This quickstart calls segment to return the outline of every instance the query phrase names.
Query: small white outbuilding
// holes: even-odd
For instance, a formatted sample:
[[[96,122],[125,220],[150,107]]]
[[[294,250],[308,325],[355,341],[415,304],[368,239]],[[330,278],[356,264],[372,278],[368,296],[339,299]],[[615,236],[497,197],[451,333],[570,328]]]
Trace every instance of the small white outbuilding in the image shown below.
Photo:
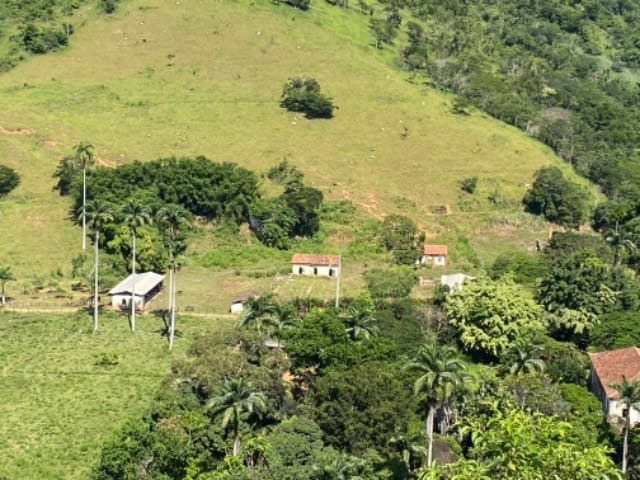
[[[230,313],[239,313],[243,312],[244,308],[244,302],[251,297],[257,299],[261,296],[259,292],[250,290],[248,291],[241,292],[234,296],[231,301],[230,308]]]
[[[109,294],[112,298],[111,303],[114,308],[130,308],[132,296],[134,296],[135,300],[136,309],[141,309],[145,307],[158,292],[162,289],[165,276],[154,272],[143,272],[130,275],[109,291]],[[135,287],[135,295],[132,294]]]

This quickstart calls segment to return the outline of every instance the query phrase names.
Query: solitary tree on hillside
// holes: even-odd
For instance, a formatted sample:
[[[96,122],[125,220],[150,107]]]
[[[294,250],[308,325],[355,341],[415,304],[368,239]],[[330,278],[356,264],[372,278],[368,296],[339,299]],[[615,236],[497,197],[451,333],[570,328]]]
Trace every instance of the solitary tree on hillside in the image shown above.
[[[82,212],[82,251],[86,249],[86,168],[92,164],[94,160],[93,146],[86,142],[82,142],[74,146],[74,156],[81,165],[83,172],[83,189]]]
[[[6,302],[5,291],[5,286],[7,282],[15,279],[9,267],[2,267],[0,270],[0,275],[1,297],[1,302],[4,306]]]
[[[427,408],[426,433],[428,441],[427,458],[427,466],[430,467],[432,463],[434,418],[438,407],[449,400],[455,388],[463,384],[462,371],[465,367],[464,363],[458,358],[455,349],[449,346],[440,346],[434,342],[421,345],[414,359],[408,364],[408,368],[418,372],[422,375],[414,382],[414,394],[425,399]]]
[[[210,399],[207,405],[212,411],[213,417],[222,416],[222,428],[232,430],[234,440],[233,445],[233,456],[237,456],[240,451],[240,437],[239,432],[242,421],[250,421],[253,414],[259,415],[263,413],[266,409],[267,404],[265,395],[261,392],[256,391],[251,384],[242,378],[237,379],[234,378],[230,379],[226,379],[219,393]]]
[[[628,461],[628,438],[631,427],[630,419],[631,415],[631,408],[640,408],[640,380],[629,380],[623,376],[620,382],[610,385],[613,388],[619,393],[620,397],[618,401],[624,411],[626,408],[626,414],[624,418],[625,423],[623,435],[622,473],[626,473]]]
[[[176,254],[181,249],[178,243],[180,229],[188,223],[188,215],[185,209],[177,205],[169,205],[159,210],[157,214],[157,221],[160,229],[164,234],[165,244],[168,250],[169,262],[169,347],[171,351],[174,341],[175,323],[176,263]]]
[[[125,215],[124,222],[130,229],[132,237],[132,281],[131,304],[131,331],[135,332],[135,317],[136,309],[135,292],[136,258],[136,235],[139,227],[152,223],[151,213],[149,208],[133,197],[122,206],[122,212]]]
[[[107,203],[100,200],[93,200],[86,205],[86,214],[88,221],[89,227],[94,233],[94,298],[93,302],[94,306],[94,332],[98,330],[98,321],[99,301],[98,297],[99,283],[99,238],[100,232],[106,224],[114,220],[110,207]],[[85,216],[85,210],[81,215]]]

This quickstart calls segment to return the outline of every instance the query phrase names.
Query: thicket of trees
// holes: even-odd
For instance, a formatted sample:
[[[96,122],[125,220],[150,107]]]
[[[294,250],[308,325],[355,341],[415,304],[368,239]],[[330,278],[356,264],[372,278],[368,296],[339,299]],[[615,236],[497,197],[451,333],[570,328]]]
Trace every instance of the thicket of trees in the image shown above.
[[[19,174],[13,169],[7,166],[0,164],[0,198],[6,195],[19,185],[20,181]]]

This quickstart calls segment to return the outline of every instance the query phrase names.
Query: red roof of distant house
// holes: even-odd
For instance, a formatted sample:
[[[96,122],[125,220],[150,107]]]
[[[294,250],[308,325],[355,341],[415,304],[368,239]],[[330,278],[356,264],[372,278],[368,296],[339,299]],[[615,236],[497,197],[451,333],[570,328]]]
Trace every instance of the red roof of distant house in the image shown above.
[[[640,378],[640,349],[636,347],[629,347],[629,348],[593,353],[588,353],[596,374],[605,391],[608,398],[618,398],[620,394],[610,385],[620,382],[623,376],[630,380]]]
[[[297,253],[292,256],[291,264],[296,264],[315,265],[322,266],[339,266],[339,256],[335,255],[313,254],[305,254]]]
[[[431,244],[433,245],[424,245],[424,249],[423,251],[425,255],[441,255],[446,256],[447,254],[447,246],[445,245],[437,245]]]

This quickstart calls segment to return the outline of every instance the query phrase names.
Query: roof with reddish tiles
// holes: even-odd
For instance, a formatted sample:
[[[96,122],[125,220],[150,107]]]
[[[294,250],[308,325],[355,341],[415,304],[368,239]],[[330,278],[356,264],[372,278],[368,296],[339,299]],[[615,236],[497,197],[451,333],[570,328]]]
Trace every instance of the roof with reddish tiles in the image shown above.
[[[335,255],[313,254],[305,254],[297,253],[292,256],[291,263],[294,264],[315,265],[318,266],[339,266],[339,256]]]
[[[636,347],[631,347],[622,349],[593,353],[588,353],[593,366],[593,369],[605,391],[607,398],[618,398],[620,394],[610,385],[620,382],[623,376],[630,380],[640,378],[640,349]]]
[[[447,247],[448,246],[444,245],[426,244],[428,245],[424,245],[423,253],[426,255],[441,255],[446,256],[447,254]]]

